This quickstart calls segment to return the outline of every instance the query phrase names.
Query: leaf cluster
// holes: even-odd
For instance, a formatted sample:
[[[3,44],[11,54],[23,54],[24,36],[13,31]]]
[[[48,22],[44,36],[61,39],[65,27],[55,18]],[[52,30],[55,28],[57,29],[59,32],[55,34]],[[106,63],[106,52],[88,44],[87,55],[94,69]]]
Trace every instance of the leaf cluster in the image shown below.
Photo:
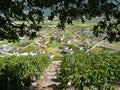
[[[106,38],[110,41],[120,41],[120,2],[117,0],[53,0],[28,0],[11,0],[5,1],[7,0],[4,0],[0,1],[1,6],[0,7],[0,34],[1,34],[0,38],[4,38],[12,40],[18,40],[19,36],[21,36],[26,35],[35,37],[36,35],[36,29],[38,32],[40,28],[40,22],[44,21],[44,11],[45,9],[49,9],[49,11],[50,15],[47,16],[49,20],[53,20],[56,15],[58,17],[60,22],[59,21],[58,27],[64,29],[66,23],[71,24],[73,24],[72,21],[78,19],[76,20],[80,19],[80,21],[84,23],[86,20],[90,20],[97,17],[102,17],[102,18],[98,24],[98,25],[94,27],[94,33],[96,36],[102,33],[103,34],[104,32]],[[25,30],[25,27],[28,26],[28,24],[35,30],[31,30],[30,28],[27,30]],[[17,25],[16,21],[20,21],[23,23],[18,24]],[[27,21],[27,25],[25,22]],[[34,32],[34,36],[33,34]]]
[[[58,76],[60,83],[60,90],[65,89],[67,89],[69,87],[73,87],[79,90],[83,90],[83,88],[87,87],[91,90],[94,90],[96,88],[99,90],[112,90],[113,86],[119,84],[120,76],[120,67],[119,62],[120,64],[120,58],[119,56],[120,52],[115,52],[117,53],[110,54],[106,52],[104,52],[96,54],[90,53],[81,52],[78,54],[74,54],[69,56],[69,55],[64,56],[61,66],[61,68],[59,72],[58,71]],[[95,87],[94,88],[94,89],[91,88]],[[71,84],[68,84],[69,83]]]
[[[8,57],[0,58],[0,67],[1,65],[0,70],[0,90],[5,90],[6,86],[7,88],[8,86],[9,90],[23,90],[27,87],[28,87],[28,89],[32,82],[33,82],[39,78],[40,78],[40,76],[42,72],[48,64],[49,63],[49,59],[46,55],[42,56],[40,55],[36,55],[38,56],[24,56],[14,57],[16,56]]]

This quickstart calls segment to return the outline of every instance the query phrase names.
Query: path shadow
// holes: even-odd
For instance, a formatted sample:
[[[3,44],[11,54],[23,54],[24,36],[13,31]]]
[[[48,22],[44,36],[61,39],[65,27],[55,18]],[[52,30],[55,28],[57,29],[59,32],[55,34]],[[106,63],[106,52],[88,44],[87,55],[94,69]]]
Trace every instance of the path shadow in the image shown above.
[[[57,79],[51,79],[51,81],[55,82],[59,82],[59,80]]]
[[[54,90],[58,90],[59,85],[53,84],[50,85],[44,88],[52,88]]]

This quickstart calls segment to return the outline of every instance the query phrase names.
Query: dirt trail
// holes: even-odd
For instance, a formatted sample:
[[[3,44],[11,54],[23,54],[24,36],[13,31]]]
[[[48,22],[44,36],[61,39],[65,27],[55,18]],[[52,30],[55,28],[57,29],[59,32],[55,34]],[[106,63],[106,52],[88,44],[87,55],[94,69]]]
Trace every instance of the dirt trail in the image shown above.
[[[120,45],[117,45],[111,44],[107,42],[104,42],[100,44],[100,46],[110,49],[111,49],[115,50],[120,51]]]
[[[104,47],[108,49],[117,50],[115,51],[120,51],[120,45],[115,45],[108,42],[103,41],[99,42],[98,42],[85,52],[88,52],[93,49],[97,47],[98,46]]]
[[[61,62],[59,61],[52,61],[51,63],[43,73],[40,80],[36,81],[37,82],[33,83],[30,89],[31,90],[55,90],[55,87],[56,89],[59,84],[59,82],[58,82],[56,74],[58,69],[59,69]]]

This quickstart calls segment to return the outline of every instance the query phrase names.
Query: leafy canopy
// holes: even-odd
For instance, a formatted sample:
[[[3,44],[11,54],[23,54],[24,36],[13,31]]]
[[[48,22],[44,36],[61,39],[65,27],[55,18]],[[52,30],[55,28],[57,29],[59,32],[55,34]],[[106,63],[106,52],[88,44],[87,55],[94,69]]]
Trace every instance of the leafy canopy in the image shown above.
[[[76,19],[82,19],[80,20],[84,23],[86,20],[90,20],[97,17],[102,17],[101,21],[93,28],[93,33],[97,36],[101,35],[99,34],[104,34],[105,37],[103,38],[107,38],[110,42],[115,41],[120,41],[120,1],[118,0],[1,0],[0,3],[0,38],[3,38],[14,41],[19,40],[19,37],[22,36],[26,35],[32,38],[36,36],[36,32],[40,30],[41,27],[40,24],[43,20],[44,22],[44,9],[49,8],[50,10],[50,14],[51,15],[47,16],[49,20],[53,20],[56,15],[58,17],[60,22],[59,21],[58,27],[64,29],[65,25],[65,23],[72,24],[72,21]]]

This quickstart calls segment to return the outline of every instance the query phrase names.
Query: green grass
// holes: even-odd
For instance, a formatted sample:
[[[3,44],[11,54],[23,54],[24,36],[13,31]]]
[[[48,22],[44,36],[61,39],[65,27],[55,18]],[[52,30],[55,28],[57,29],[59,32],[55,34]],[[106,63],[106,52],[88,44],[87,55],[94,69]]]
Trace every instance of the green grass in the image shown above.
[[[21,44],[20,40],[19,42],[14,42],[13,41],[12,46],[20,46]]]
[[[93,21],[88,21],[84,23],[82,23],[79,21],[73,21],[73,25],[66,25],[66,29],[78,29],[83,30],[84,29],[91,30],[94,26],[95,25],[98,23]]]
[[[96,53],[100,52],[104,50],[105,49],[101,47],[97,47],[93,49],[89,52],[94,53]]]
[[[1,42],[0,41],[0,45],[8,44],[8,41],[6,40]]]
[[[29,52],[36,50],[39,50],[40,48],[32,45],[30,46],[26,47],[28,48],[22,48],[22,46],[18,52],[20,53]],[[9,53],[13,53],[14,51],[15,50],[10,50]]]
[[[91,30],[92,29],[94,25],[96,25],[98,21],[87,21],[84,23],[83,23],[79,20],[73,20],[73,25],[67,24],[65,26],[65,30],[70,29],[82,29],[80,30],[86,29]],[[43,27],[56,26],[58,25],[59,21],[58,19],[48,22],[46,22],[42,23],[42,25]]]
[[[52,42],[54,43],[50,43],[49,42],[48,47],[56,48],[54,47],[58,47],[62,44],[59,42]]]
[[[113,42],[112,44],[116,45],[120,45],[120,42]]]
[[[73,41],[72,43],[71,41],[71,45],[75,45],[75,46],[79,44],[79,42],[77,42]]]
[[[23,49],[22,48],[19,52],[18,50],[19,53],[30,52],[34,50],[39,50],[41,48],[31,45],[33,46],[28,46],[27,48]]]
[[[68,36],[74,35],[70,32],[68,31],[66,31],[62,33],[63,35]]]
[[[24,47],[32,43],[33,40],[29,40],[25,42],[24,41],[14,42],[13,41],[12,46],[15,46]]]
[[[24,47],[32,43],[32,41],[28,41],[24,43],[23,41],[20,46],[23,47]]]

